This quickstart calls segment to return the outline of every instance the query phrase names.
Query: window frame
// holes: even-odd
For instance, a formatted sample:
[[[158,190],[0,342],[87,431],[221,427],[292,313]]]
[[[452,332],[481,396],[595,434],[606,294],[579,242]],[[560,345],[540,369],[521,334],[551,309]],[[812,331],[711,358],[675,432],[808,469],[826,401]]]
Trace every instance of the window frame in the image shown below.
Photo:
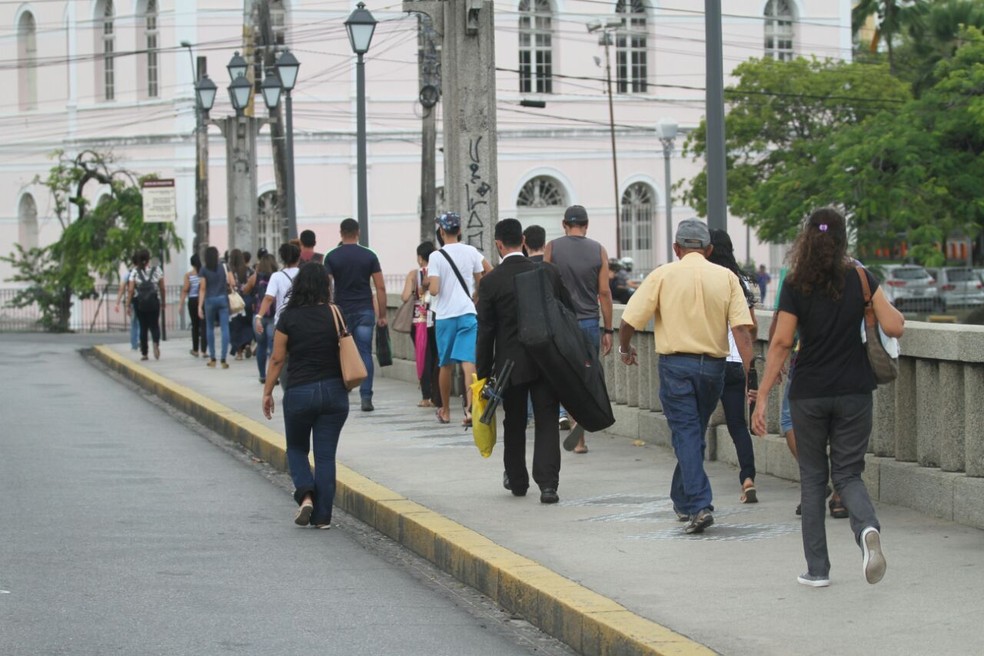
[[[790,61],[796,57],[796,38],[795,21],[796,17],[793,3],[788,0],[768,0],[763,13],[763,38],[764,56],[781,61]],[[780,13],[783,8],[785,12]]]
[[[160,57],[159,40],[160,36],[159,23],[159,10],[157,0],[147,0],[144,15],[144,35],[146,50],[146,67],[147,83],[146,94],[148,98],[158,98],[160,94]]]
[[[641,94],[648,93],[648,43],[649,29],[647,8],[643,0],[619,0],[616,4],[616,15],[622,19],[622,25],[615,33],[615,49],[616,53],[615,72],[616,92],[622,94],[637,93]]]
[[[32,11],[25,11],[18,20],[17,33],[18,67],[18,102],[20,110],[25,111],[36,110],[38,105],[37,64],[37,20]]]
[[[116,39],[115,20],[115,10],[113,0],[103,0],[101,15],[97,22],[101,27],[100,33],[101,53],[100,57],[101,63],[102,95],[104,101],[114,101],[116,96],[115,81],[115,43]]]
[[[519,87],[520,93],[553,94],[553,11],[549,0],[521,0],[518,7],[518,41]]]

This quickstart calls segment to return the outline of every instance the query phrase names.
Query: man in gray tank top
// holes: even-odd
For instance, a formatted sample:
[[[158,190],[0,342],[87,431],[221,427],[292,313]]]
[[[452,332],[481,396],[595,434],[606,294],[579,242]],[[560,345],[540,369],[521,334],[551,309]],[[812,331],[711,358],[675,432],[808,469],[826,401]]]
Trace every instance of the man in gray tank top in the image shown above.
[[[566,209],[563,221],[565,236],[553,240],[546,245],[544,261],[553,263],[559,270],[562,279],[572,299],[580,327],[591,343],[600,348],[603,355],[607,355],[612,347],[612,299],[609,285],[608,254],[600,243],[586,237],[588,226],[588,216],[584,206],[574,205]],[[574,426],[570,434],[564,441],[564,447],[577,453],[588,453],[583,430],[580,426]],[[571,423],[565,409],[561,408],[560,424],[562,429],[570,429]],[[603,330],[599,322],[599,305],[601,312]]]

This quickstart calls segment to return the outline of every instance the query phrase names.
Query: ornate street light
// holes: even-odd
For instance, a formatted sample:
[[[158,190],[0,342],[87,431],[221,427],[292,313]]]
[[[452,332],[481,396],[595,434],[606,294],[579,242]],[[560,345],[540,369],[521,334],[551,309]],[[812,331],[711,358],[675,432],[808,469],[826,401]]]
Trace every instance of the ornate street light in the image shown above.
[[[232,105],[236,111],[237,116],[241,116],[244,109],[248,106],[252,90],[252,86],[244,74],[234,79],[232,83],[228,88]]]
[[[228,71],[230,76],[230,80],[234,82],[239,76],[245,76],[248,68],[248,62],[236,51],[227,66]]]
[[[283,90],[280,80],[276,72],[272,69],[268,69],[261,85],[261,91],[266,105],[269,110],[275,110],[279,104],[281,94]]]
[[[205,74],[195,85],[195,90],[198,103],[201,110],[206,114],[212,109],[217,93],[217,87],[213,81]]]
[[[364,55],[368,51],[377,22],[361,1],[345,23],[353,52],[357,55],[357,156],[358,200],[358,221],[360,232],[360,244],[368,247],[369,239],[367,204],[366,120]]]
[[[298,234],[297,226],[294,163],[293,125],[292,116],[292,96],[291,92],[295,85],[300,65],[299,61],[288,49],[279,55],[276,63],[277,73],[285,92],[286,132],[287,165],[286,204],[287,213],[288,233],[290,238],[296,238]]]
[[[672,199],[670,162],[676,136],[678,132],[678,126],[676,122],[665,118],[658,123],[659,138],[663,148],[665,181],[665,191],[666,235],[667,263],[671,263],[673,259],[673,252]]]
[[[298,74],[300,63],[294,55],[289,50],[285,50],[277,59],[276,64],[276,68],[284,89],[288,93],[294,88]]]

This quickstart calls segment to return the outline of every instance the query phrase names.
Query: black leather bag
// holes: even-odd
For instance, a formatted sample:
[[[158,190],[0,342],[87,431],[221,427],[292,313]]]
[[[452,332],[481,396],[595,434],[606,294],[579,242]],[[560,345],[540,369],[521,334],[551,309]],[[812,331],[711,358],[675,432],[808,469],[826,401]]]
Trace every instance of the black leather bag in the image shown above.
[[[586,431],[595,432],[613,425],[615,421],[601,363],[596,348],[583,333],[574,314],[555,297],[544,267],[515,276],[515,286],[519,310],[519,339],[535,362],[541,375],[550,385],[568,412]]]
[[[388,327],[383,325],[382,327],[376,326],[376,356],[380,367],[385,367],[393,364],[393,360]]]

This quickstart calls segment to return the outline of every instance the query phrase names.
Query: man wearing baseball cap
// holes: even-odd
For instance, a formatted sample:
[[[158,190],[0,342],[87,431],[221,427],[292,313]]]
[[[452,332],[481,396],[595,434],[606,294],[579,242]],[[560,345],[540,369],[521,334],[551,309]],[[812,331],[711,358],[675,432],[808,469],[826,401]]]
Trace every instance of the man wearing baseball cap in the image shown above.
[[[475,302],[479,279],[492,267],[477,248],[460,242],[461,220],[459,213],[445,212],[436,219],[438,237],[443,247],[430,254],[428,262],[428,279],[429,291],[433,298],[431,309],[435,314],[435,331],[439,367],[439,386],[442,404],[436,411],[438,421],[444,425],[450,422],[450,395],[454,363],[460,363],[466,382],[471,383],[471,374],[475,373],[477,329],[477,320]],[[471,395],[466,392],[464,426],[471,426]]]
[[[709,419],[720,398],[724,380],[726,356],[731,352],[727,333],[729,324],[747,375],[752,358],[752,340],[748,329],[753,323],[740,283],[734,272],[706,261],[712,250],[710,234],[706,224],[694,218],[679,223],[673,248],[679,260],[659,267],[649,274],[625,307],[619,333],[619,356],[626,365],[636,364],[636,350],[630,344],[633,334],[653,320],[656,351],[659,355],[659,398],[672,435],[672,443],[678,462],[673,475],[670,494],[678,519],[688,522],[684,529],[687,534],[701,533],[714,523],[711,486],[704,469],[705,435]]]
[[[571,205],[565,212],[563,222],[565,236],[553,240],[547,244],[543,261],[553,263],[559,270],[561,277],[573,300],[579,325],[591,344],[606,355],[612,348],[612,301],[609,279],[608,256],[604,247],[599,243],[586,237],[588,226],[588,213],[582,205]],[[583,428],[575,425],[563,443],[565,449],[580,453],[588,453]],[[561,407],[560,429],[571,429],[571,422],[565,409]],[[599,307],[603,326],[599,322]]]

